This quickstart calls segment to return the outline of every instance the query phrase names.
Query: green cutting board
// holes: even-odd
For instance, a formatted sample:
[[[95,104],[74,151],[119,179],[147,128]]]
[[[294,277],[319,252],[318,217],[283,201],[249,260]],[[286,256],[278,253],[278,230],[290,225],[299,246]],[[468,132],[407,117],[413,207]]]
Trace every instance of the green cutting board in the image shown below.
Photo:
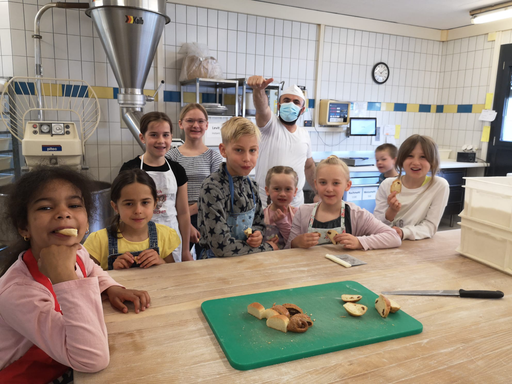
[[[398,338],[421,333],[423,328],[421,323],[401,310],[382,319],[375,309],[374,303],[378,295],[353,280],[333,283],[205,301],[201,304],[202,311],[232,367],[241,370],[247,370],[331,352]],[[285,333],[266,327],[266,320],[259,320],[247,312],[247,305],[253,302],[258,302],[268,309],[274,304],[293,303],[300,307],[315,320],[313,326],[304,333]],[[359,294],[363,296],[359,303],[368,306],[368,311],[361,317],[351,317],[342,306],[341,294]]]

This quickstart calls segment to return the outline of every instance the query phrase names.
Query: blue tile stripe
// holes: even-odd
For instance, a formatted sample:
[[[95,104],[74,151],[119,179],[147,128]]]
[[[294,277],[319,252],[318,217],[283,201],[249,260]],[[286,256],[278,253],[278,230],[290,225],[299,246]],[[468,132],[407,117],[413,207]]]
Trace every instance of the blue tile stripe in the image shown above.
[[[399,112],[406,112],[407,108],[407,104],[405,103],[395,103],[394,106],[394,111]]]
[[[18,95],[35,95],[35,84],[33,83],[21,82],[15,82],[15,93]]]
[[[420,104],[419,107],[419,112],[428,113],[432,112],[431,111],[431,105]]]
[[[458,105],[457,108],[457,113],[472,113],[472,105],[468,104],[466,105]]]
[[[372,111],[380,111],[381,109],[381,103],[379,102],[368,102],[367,109],[367,110]]]
[[[444,111],[444,105],[437,105],[436,108],[436,113],[443,113]]]

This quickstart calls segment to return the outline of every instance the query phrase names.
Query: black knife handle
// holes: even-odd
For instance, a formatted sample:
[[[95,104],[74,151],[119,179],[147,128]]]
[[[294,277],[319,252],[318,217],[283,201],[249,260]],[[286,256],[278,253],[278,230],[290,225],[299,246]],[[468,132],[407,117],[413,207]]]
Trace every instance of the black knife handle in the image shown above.
[[[460,297],[473,298],[501,298],[505,295],[502,291],[496,290],[498,291],[476,290],[468,290],[460,289],[459,291]]]

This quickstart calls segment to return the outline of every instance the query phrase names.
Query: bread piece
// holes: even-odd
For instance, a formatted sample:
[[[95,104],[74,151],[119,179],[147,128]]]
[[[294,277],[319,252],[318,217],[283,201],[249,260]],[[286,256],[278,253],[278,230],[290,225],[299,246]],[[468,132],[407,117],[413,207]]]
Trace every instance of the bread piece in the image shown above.
[[[301,308],[294,304],[288,303],[282,304],[282,306],[286,308],[291,316],[298,314],[302,314],[303,312],[303,310]]]
[[[265,310],[262,316],[262,318],[266,318],[267,319],[274,316],[281,315],[278,312],[271,308]]]
[[[391,299],[389,299],[390,305],[390,312],[392,313],[396,313],[399,309],[400,311],[401,306],[395,301]]]
[[[346,302],[343,306],[350,315],[355,317],[359,317],[365,314],[366,313],[368,308],[364,305],[351,302]]]
[[[272,308],[272,309],[276,311],[281,315],[287,316],[289,319],[290,315],[289,311],[285,307],[281,305],[276,305],[275,302]]]
[[[341,294],[341,299],[345,302],[357,302],[362,299],[362,296],[360,295],[353,295],[343,294],[342,296]]]
[[[255,302],[250,304],[249,304],[247,310],[248,308],[248,313],[252,315],[261,320],[262,319],[264,318],[263,315],[265,311],[265,308],[259,303]]]
[[[391,307],[391,305],[389,299],[385,297],[385,296],[381,294],[376,300],[375,303],[375,307],[381,317],[385,318],[389,315]]]
[[[253,233],[252,230],[252,228],[246,228],[248,229],[244,230],[244,234],[248,237]]]
[[[67,228],[63,229],[55,231],[57,233],[67,236],[73,237],[77,237],[78,231],[77,229],[73,228]]]
[[[334,239],[334,237],[339,233],[335,230],[330,230],[328,231],[327,232],[327,236],[328,236],[332,243],[336,245],[337,243]]]
[[[291,332],[300,333],[306,332],[309,328],[308,321],[305,319],[299,314],[291,317],[287,327],[287,330]]]
[[[312,327],[313,326],[313,322],[310,317],[306,314],[297,314],[293,316],[292,317],[292,318],[295,317],[302,319],[306,321],[308,325],[308,327]]]
[[[400,179],[398,178],[396,179],[395,179],[391,185],[390,190],[391,193],[394,192],[400,193],[402,188],[402,184]]]
[[[269,318],[268,318],[266,323],[268,327],[278,330],[285,333],[287,332],[287,328],[290,320],[287,316],[281,315],[276,315],[278,316],[273,316]]]

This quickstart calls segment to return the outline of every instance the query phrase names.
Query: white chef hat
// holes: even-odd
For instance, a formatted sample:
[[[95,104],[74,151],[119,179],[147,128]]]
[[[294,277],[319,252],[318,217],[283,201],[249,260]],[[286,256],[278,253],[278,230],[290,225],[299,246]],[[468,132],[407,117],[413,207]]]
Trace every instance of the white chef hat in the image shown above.
[[[305,97],[303,91],[296,85],[292,85],[284,90],[281,94],[282,95],[289,94],[294,95],[299,97],[305,101]]]

